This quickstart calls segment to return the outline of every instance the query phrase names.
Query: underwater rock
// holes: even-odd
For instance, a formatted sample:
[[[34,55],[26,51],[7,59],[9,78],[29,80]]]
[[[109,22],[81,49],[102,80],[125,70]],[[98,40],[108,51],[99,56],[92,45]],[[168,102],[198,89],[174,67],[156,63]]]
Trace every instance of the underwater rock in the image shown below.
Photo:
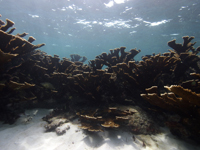
[[[65,109],[55,109],[48,115],[44,116],[46,117],[41,118],[48,123],[44,126],[46,130],[46,132],[55,131],[58,135],[62,135],[63,134],[68,130],[70,129],[70,127],[68,123],[70,121],[74,120],[76,117],[76,115],[72,113],[70,113]]]
[[[56,117],[54,117],[49,120],[48,119],[49,123],[50,124],[46,125],[45,126],[46,131],[50,131],[54,130],[59,126],[67,122],[68,122],[68,120],[64,118],[60,118],[60,116]]]
[[[55,129],[55,130],[58,136],[59,135],[63,135],[63,134],[67,132],[65,131],[70,129],[70,126],[66,123],[63,124]]]

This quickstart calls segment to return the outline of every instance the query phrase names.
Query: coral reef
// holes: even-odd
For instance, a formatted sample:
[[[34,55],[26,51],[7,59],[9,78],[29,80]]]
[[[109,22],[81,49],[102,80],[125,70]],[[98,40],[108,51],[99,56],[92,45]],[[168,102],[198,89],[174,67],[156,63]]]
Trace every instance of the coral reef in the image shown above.
[[[65,58],[60,59],[57,55],[51,56],[38,49],[45,44],[41,44],[35,45],[31,43],[36,40],[31,36],[26,41],[24,38],[28,33],[12,35],[14,22],[7,19],[5,23],[0,19],[0,95],[1,102],[0,111],[0,120],[4,121],[11,124],[16,120],[20,112],[23,112],[25,108],[35,107],[56,108],[52,113],[43,118],[48,123],[45,127],[47,131],[56,131],[58,135],[64,134],[69,129],[68,122],[76,118],[79,118],[81,129],[91,132],[95,132],[113,129],[119,129],[128,128],[132,133],[152,134],[159,133],[158,128],[153,121],[155,121],[160,125],[164,124],[169,127],[172,133],[179,136],[189,138],[198,141],[200,132],[198,128],[200,124],[199,119],[200,75],[200,58],[198,54],[200,47],[194,48],[195,43],[190,42],[195,38],[187,36],[183,37],[183,44],[177,44],[174,39],[167,44],[174,50],[161,54],[155,54],[143,56],[141,61],[135,61],[134,58],[141,50],[132,49],[126,53],[126,47],[115,48],[108,53],[103,53],[97,56],[94,60],[90,60],[88,65],[83,63],[88,59],[77,54],[70,55],[71,59]]]

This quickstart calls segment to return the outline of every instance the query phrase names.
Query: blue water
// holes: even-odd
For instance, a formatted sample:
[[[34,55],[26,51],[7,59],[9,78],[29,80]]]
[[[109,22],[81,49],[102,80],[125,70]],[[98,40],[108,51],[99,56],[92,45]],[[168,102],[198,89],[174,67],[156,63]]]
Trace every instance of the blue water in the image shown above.
[[[56,0],[0,0],[0,14],[2,15],[1,20],[5,21],[6,17],[15,22],[16,29],[13,34],[27,32],[30,36],[34,36],[37,40],[33,44],[46,43],[46,45],[40,49],[51,55],[57,54],[61,57],[69,57],[70,54],[78,54],[82,56],[86,56],[89,60],[94,58],[103,52],[109,52],[109,49],[113,49],[117,47],[125,46],[127,47],[127,51],[133,48],[141,49],[141,53],[135,58],[140,60],[142,55],[164,52],[170,49],[167,45],[168,40],[177,39],[178,42],[182,42],[181,37],[186,35],[195,36],[196,46],[200,45],[200,0]]]

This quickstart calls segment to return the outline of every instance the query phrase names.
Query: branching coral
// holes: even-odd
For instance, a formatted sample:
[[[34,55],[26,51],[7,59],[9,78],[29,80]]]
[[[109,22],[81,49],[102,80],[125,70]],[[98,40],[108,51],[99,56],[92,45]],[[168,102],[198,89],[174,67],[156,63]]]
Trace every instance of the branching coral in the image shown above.
[[[195,38],[193,37],[184,36],[183,39],[184,40],[183,44],[176,44],[175,41],[177,40],[173,40],[169,42],[168,41],[168,45],[174,50],[170,50],[171,54],[174,57],[180,58],[180,63],[178,63],[176,69],[174,71],[175,78],[174,76],[174,82],[180,80],[185,80],[183,76],[187,70],[191,70],[190,68],[197,70],[199,69],[198,64],[199,60],[200,62],[200,58],[197,54],[199,53],[200,49],[200,47],[197,47],[196,49],[192,46],[194,46],[196,42],[192,43],[190,42]],[[193,69],[192,71],[194,71]]]
[[[103,131],[108,129],[118,128],[123,129],[124,127],[130,129],[130,131],[136,134],[154,134],[160,131],[156,129],[156,125],[152,122],[151,118],[147,117],[145,112],[143,111],[137,107],[129,106],[124,106],[120,105],[119,107],[105,107],[94,109],[81,110],[76,114],[79,116],[79,120],[81,124],[80,128],[88,131],[95,132]]]
[[[14,23],[14,22],[8,19],[6,19],[6,25],[2,20],[1,23],[0,30],[5,31],[6,31],[15,24]]]
[[[173,51],[177,53],[179,55],[182,53],[186,53],[190,51],[192,51],[193,54],[198,54],[199,50],[200,52],[200,47],[198,47],[195,51],[195,48],[193,47],[196,43],[197,42],[191,43],[191,41],[195,38],[192,36],[193,37],[185,36],[183,37],[182,37],[184,41],[183,44],[176,44],[176,40],[175,39],[171,41],[168,42],[168,44],[172,49],[173,47]]]
[[[137,63],[133,61],[129,61],[128,64],[124,63],[119,63],[115,66],[112,66],[113,71],[116,73],[117,79],[123,82],[130,94],[135,94],[133,95],[137,96],[137,93],[144,92],[145,88],[152,86],[156,84],[156,85],[160,84],[161,77],[166,74],[172,74],[177,64],[180,60],[181,59],[169,56],[167,56],[166,56],[158,54],[157,55],[148,57],[143,57],[143,61],[141,61]]]
[[[111,82],[110,80],[111,74],[104,72],[106,71],[101,70],[97,70],[97,74],[96,75],[92,73],[87,72],[83,72],[83,74],[78,74],[71,76],[73,77],[68,77],[69,82],[73,84],[71,84],[72,88],[74,86],[73,90],[83,96],[86,97],[91,100],[101,100],[104,93],[106,93],[108,89]]]
[[[36,98],[36,96],[28,89],[30,88],[31,89],[35,86],[34,82],[29,80],[27,74],[25,75],[16,68],[18,68],[24,64],[24,59],[22,58],[36,49],[42,47],[44,44],[33,45],[31,42],[33,42],[35,38],[31,37],[30,36],[28,41],[22,38],[23,36],[27,35],[26,33],[22,34],[12,35],[11,33],[16,29],[14,28],[10,29],[10,31],[6,32],[8,29],[14,25],[14,22],[13,22],[8,19],[6,19],[6,24],[2,21],[1,20],[0,31],[0,70],[1,74],[0,75],[1,89],[0,87],[1,95],[0,97],[1,101],[1,111],[0,111],[2,118],[1,116],[0,120],[5,120],[6,122],[13,123],[14,121],[18,116],[19,115],[14,113],[7,111],[12,109],[12,106],[16,107],[14,103],[26,100],[31,100]],[[17,112],[17,109],[12,111]],[[31,67],[30,65],[26,68]],[[8,110],[8,106],[10,107]]]
[[[33,44],[26,40],[18,36],[15,36],[7,33],[1,30],[0,31],[0,38],[1,42],[0,47],[1,50],[6,53],[10,53],[22,55],[30,52],[33,51],[33,50],[41,47],[45,45],[43,44],[33,45]]]
[[[120,121],[122,124],[126,120],[128,120],[128,118],[123,116],[127,116],[132,114],[135,112],[123,111],[117,110],[117,108],[113,107],[108,107],[110,108],[101,109],[97,109],[94,111],[92,113],[91,109],[90,112],[84,111],[80,114],[78,111],[77,115],[79,115],[80,121],[82,125],[80,128],[85,129],[86,129],[89,131],[103,131],[102,127],[107,128],[116,128],[120,127]]]
[[[94,73],[96,69],[102,69],[102,68],[104,65],[108,67],[109,68],[110,68],[118,63],[122,63],[124,62],[126,63],[131,60],[134,60],[134,58],[140,51],[141,50],[132,49],[128,52],[125,52],[126,47],[119,47],[121,48],[117,48],[113,50],[112,51],[111,49],[109,54],[105,53],[103,53],[100,55],[96,56],[96,59],[95,60],[91,60],[89,64],[93,69]]]
[[[169,86],[171,87],[165,86],[165,88],[174,93],[180,97],[182,97],[182,100],[181,100],[183,103],[186,102],[190,103],[195,106],[200,106],[200,94],[195,93],[188,89],[184,89],[183,87],[174,85]]]
[[[20,90],[29,88],[35,86],[35,84],[30,84],[26,82],[24,83],[19,83],[12,81],[10,81],[7,85],[10,89],[15,90]]]
[[[77,61],[84,62],[88,59],[84,56],[83,57],[77,54],[71,54],[70,56],[71,58],[72,63],[73,62]],[[79,59],[83,58],[82,59],[82,60]]]
[[[198,127],[200,124],[199,120],[200,116],[199,110],[200,106],[200,94],[195,92],[190,89],[186,88],[186,86],[192,87],[193,84],[196,88],[193,88],[193,90],[198,90],[196,89],[200,86],[196,86],[197,82],[193,80],[193,81],[184,82],[183,85],[185,88],[181,87],[183,86],[177,85],[166,86],[164,87],[170,91],[170,93],[166,93],[162,94],[159,96],[156,91],[151,89],[154,89],[159,90],[155,88],[147,89],[148,94],[141,94],[141,96],[152,104],[158,107],[180,115],[180,119],[171,121],[169,118],[166,122],[166,125],[169,127],[172,132],[173,133],[185,138],[192,138],[194,139],[200,136],[200,131]],[[193,75],[199,77],[199,74],[195,74],[193,73],[190,75]]]
[[[17,54],[4,53],[0,48],[0,65],[4,65],[3,64],[11,61],[11,59],[19,55]]]

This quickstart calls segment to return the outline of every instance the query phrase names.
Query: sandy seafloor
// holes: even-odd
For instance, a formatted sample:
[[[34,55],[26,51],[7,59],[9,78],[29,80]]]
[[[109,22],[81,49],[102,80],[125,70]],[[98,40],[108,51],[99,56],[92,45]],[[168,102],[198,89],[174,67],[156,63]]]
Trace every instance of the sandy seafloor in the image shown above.
[[[99,133],[91,133],[90,135],[86,134],[82,130],[78,128],[77,119],[73,124],[68,122],[70,129],[66,131],[67,132],[59,137],[55,132],[45,132],[44,125],[47,123],[40,119],[50,112],[50,110],[44,109],[38,109],[38,112],[33,118],[30,122],[26,123],[24,121],[28,114],[32,115],[36,110],[26,110],[26,115],[22,115],[15,124],[11,125],[5,124],[0,123],[0,149],[3,150],[144,150],[200,150],[200,146],[198,146],[193,143],[184,142],[170,134],[170,132],[166,129],[162,129],[164,133],[156,135],[134,135],[135,141],[133,139],[133,134],[123,131],[115,130],[107,131]],[[144,140],[145,146],[143,143]]]

